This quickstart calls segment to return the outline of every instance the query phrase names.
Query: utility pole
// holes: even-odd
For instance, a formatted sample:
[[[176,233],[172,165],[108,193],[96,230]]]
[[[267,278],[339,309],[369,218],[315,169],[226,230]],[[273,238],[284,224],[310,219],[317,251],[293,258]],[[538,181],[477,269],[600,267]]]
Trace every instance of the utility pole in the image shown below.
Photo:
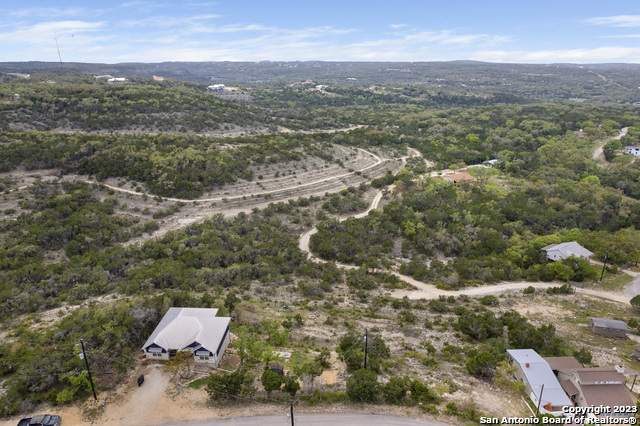
[[[540,408],[542,395],[544,388],[544,384],[542,384],[541,390],[539,398],[539,401],[537,406],[536,415],[537,417],[540,413]]]
[[[600,280],[602,283],[603,276],[605,271],[606,263],[608,257],[608,253],[609,249],[608,248],[604,258],[604,261],[601,275]]]
[[[294,422],[293,405],[293,401],[291,401],[290,404],[290,410],[291,426],[294,426]]]
[[[61,68],[63,68],[63,64],[62,62],[61,55],[59,47],[57,37],[57,35],[54,30],[54,37],[56,45],[57,51],[59,57],[60,63]]]
[[[368,368],[367,367],[367,363],[368,347],[368,329],[366,329],[365,332],[365,346],[364,365],[364,369]]]
[[[80,339],[80,341],[82,349],[82,359],[84,359],[86,366],[86,367],[88,374],[89,380],[95,401],[97,402],[97,397],[93,382],[87,356],[86,356],[83,339]]]

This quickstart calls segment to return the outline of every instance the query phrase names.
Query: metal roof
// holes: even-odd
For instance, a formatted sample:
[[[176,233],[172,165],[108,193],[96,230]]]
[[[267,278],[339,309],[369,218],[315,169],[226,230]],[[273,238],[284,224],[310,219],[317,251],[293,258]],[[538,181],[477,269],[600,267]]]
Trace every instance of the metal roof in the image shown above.
[[[168,311],[144,345],[143,350],[154,344],[166,350],[182,350],[195,343],[198,344],[190,349],[196,350],[203,348],[215,353],[225,335],[230,321],[230,317],[216,317],[218,309],[192,308],[180,308],[172,307]]]
[[[586,249],[574,241],[575,242],[567,242],[556,245],[552,244],[543,248],[542,250],[546,251],[548,256],[552,252],[556,252],[564,259],[569,257],[572,255],[576,257],[581,257],[586,258],[593,255],[594,253]]]
[[[628,329],[627,324],[623,321],[611,319],[597,318],[590,318],[594,325],[596,327],[612,329],[627,331]]]
[[[543,406],[549,403],[553,406],[568,406],[572,404],[557,379],[548,363],[536,352],[531,349],[516,349],[514,350],[506,350],[509,354],[520,366],[532,391],[542,402]],[[542,394],[541,398],[539,397],[542,390]],[[544,389],[541,388],[544,384]]]

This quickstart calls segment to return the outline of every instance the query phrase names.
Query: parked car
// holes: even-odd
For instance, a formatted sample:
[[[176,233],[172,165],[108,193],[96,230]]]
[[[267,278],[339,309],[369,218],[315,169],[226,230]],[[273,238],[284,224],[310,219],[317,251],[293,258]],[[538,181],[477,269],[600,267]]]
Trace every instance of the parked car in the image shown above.
[[[43,414],[39,414],[34,416],[30,418],[25,418],[20,420],[17,426],[59,426],[61,423],[61,417],[56,415]]]

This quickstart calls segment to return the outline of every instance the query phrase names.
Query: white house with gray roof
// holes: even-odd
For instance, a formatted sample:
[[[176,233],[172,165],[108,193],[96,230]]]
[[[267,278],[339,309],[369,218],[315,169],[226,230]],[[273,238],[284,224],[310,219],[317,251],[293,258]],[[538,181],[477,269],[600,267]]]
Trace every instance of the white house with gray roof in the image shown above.
[[[229,323],[230,325],[230,317],[216,317],[218,309],[194,308],[185,308],[171,307],[148,339],[142,348],[149,360],[169,360],[177,351],[190,350],[194,355],[196,363],[216,367],[230,341]]]
[[[545,252],[548,259],[552,261],[560,260],[568,258],[571,256],[587,259],[594,254],[594,253],[586,249],[574,241],[575,242],[567,242],[559,244],[551,244],[541,249],[541,251]]]
[[[543,414],[551,414],[557,416],[561,415],[563,412],[562,408],[566,406],[574,406],[568,397],[553,372],[548,362],[532,349],[513,349],[507,351],[511,359],[511,364],[517,367],[516,371],[514,374],[516,379],[522,381],[525,385],[525,391],[532,401],[537,407],[540,400],[540,412]]]

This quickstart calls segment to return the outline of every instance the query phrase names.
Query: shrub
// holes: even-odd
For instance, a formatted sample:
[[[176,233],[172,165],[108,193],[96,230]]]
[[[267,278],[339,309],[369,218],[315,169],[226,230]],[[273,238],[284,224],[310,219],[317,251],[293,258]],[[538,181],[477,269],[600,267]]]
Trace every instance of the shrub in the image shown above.
[[[582,365],[589,364],[591,363],[592,359],[592,354],[586,348],[582,348],[582,349],[573,351],[573,355]]]
[[[399,377],[392,377],[389,381],[383,388],[383,393],[385,400],[388,404],[404,405],[407,394],[410,389],[411,380],[406,376],[401,378]]]
[[[559,287],[551,287],[547,288],[547,293],[551,295],[564,294],[572,294],[574,291],[572,286],[568,284],[565,284]]]
[[[480,299],[481,304],[485,305],[486,306],[495,306],[499,304],[499,301],[497,297],[492,295],[488,295],[481,298]]]
[[[347,379],[346,386],[346,393],[350,400],[357,402],[365,402],[363,403],[375,402],[380,393],[381,387],[377,380],[377,374],[370,370],[360,369]]]
[[[469,360],[468,360],[466,364],[466,368],[469,373],[478,377],[490,378],[493,377],[498,360],[494,354],[490,352],[481,352]]]

